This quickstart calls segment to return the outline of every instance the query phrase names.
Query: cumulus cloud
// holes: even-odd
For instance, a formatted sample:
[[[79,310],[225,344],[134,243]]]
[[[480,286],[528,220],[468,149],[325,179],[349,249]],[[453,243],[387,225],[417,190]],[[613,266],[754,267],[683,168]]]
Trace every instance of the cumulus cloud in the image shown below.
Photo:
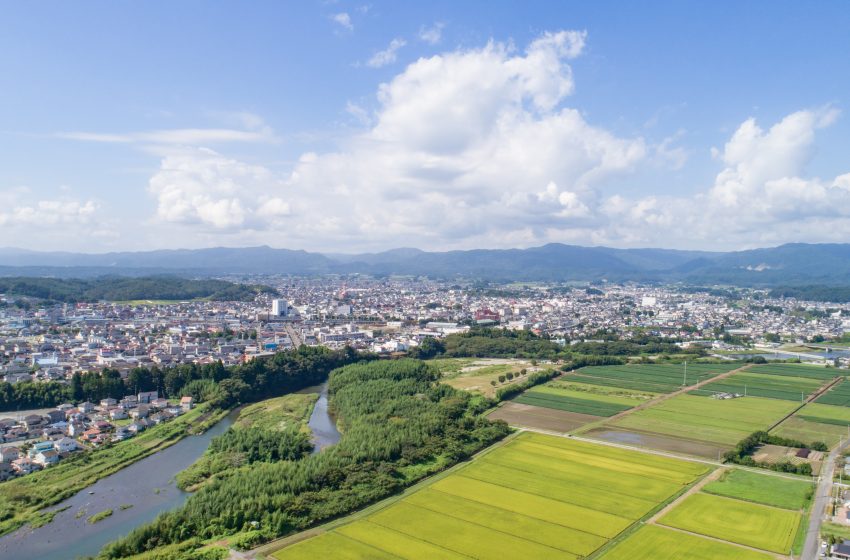
[[[25,225],[36,226],[79,225],[90,223],[99,207],[93,200],[82,201],[67,199],[55,199],[53,200],[39,200],[29,204],[12,205],[0,212],[0,225],[7,226]]]
[[[149,191],[157,198],[157,216],[160,221],[172,223],[198,225],[215,230],[264,229],[276,224],[290,213],[289,204],[279,197],[282,185],[267,168],[225,157],[209,148],[180,150],[164,157],[157,172],[149,181]]]
[[[406,45],[406,40],[399,38],[394,38],[390,43],[386,49],[376,52],[367,62],[368,67],[379,68],[395,62],[397,59],[397,52]]]
[[[628,238],[632,243],[669,245],[672,240],[680,246],[738,248],[797,241],[844,241],[850,232],[850,173],[830,179],[805,176],[805,169],[811,158],[817,130],[830,125],[838,118],[838,112],[832,108],[795,111],[765,130],[752,118],[746,120],[736,130],[723,148],[713,150],[714,155],[723,165],[712,186],[689,197],[648,197],[629,199],[619,196],[610,197],[601,209],[610,219],[605,231],[596,232],[611,242]]]
[[[486,238],[487,245],[546,235],[546,230],[593,222],[594,185],[615,174],[627,171],[646,157],[647,147],[641,138],[621,138],[587,122],[578,110],[562,106],[575,87],[568,60],[580,56],[587,35],[579,30],[543,34],[520,53],[508,45],[492,41],[482,48],[450,52],[416,61],[379,89],[373,126],[347,142],[345,151],[302,156],[287,182],[299,201],[293,204],[293,215],[322,214],[322,219],[303,224],[302,232],[311,232],[311,238],[346,238],[356,243],[437,245],[477,243]]]

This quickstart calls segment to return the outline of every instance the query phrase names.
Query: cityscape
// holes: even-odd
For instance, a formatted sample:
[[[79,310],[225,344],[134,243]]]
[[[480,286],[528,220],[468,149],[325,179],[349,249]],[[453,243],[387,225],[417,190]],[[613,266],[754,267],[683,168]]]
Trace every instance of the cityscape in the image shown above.
[[[837,0],[586,2],[319,0],[187,0],[30,2],[0,0],[0,393],[0,560],[850,560],[850,118],[850,4]]]

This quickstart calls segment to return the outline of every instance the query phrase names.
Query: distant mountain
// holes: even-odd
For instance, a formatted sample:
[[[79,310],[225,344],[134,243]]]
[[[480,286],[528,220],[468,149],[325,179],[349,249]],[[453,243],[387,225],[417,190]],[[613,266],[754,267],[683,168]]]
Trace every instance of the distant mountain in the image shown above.
[[[39,276],[88,277],[102,275],[143,276],[153,274],[178,274],[204,276],[233,273],[312,275],[360,273],[379,276],[408,275],[448,278],[487,279],[501,281],[587,281],[593,280],[679,282],[755,286],[850,285],[850,244],[788,244],[777,247],[725,253],[660,249],[626,249],[550,244],[527,249],[510,249],[428,252],[410,247],[375,253],[353,254],[323,254],[269,247],[186,249],[96,254],[27,251],[0,247],[0,276],[32,275]]]

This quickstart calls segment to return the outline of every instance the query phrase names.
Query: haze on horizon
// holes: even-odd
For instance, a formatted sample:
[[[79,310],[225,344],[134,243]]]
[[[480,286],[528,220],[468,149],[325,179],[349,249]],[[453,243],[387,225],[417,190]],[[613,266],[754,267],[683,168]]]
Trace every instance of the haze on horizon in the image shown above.
[[[843,242],[850,239],[850,119],[845,115],[850,82],[850,5],[844,2],[658,2],[648,6],[619,2],[527,4],[502,2],[340,2],[171,2],[3,3],[0,21],[0,88],[5,102],[0,107],[0,247],[87,252],[264,245],[330,253],[352,253],[406,247],[435,250],[540,246],[547,243],[716,250],[733,250],[795,242]]]

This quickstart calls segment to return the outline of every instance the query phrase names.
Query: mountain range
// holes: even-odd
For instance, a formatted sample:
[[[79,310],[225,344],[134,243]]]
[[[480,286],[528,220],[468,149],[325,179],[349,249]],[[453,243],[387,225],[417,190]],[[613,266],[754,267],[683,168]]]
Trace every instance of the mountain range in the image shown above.
[[[138,276],[156,274],[207,276],[230,274],[271,274],[316,275],[332,274],[405,275],[502,281],[624,281],[705,283],[750,286],[803,285],[850,285],[850,244],[788,244],[776,247],[732,252],[711,252],[658,249],[625,249],[549,244],[527,249],[488,249],[430,252],[409,248],[362,254],[327,254],[267,247],[188,249],[102,253],[38,252],[12,248],[0,249],[0,276],[32,276],[87,277],[107,275]]]

